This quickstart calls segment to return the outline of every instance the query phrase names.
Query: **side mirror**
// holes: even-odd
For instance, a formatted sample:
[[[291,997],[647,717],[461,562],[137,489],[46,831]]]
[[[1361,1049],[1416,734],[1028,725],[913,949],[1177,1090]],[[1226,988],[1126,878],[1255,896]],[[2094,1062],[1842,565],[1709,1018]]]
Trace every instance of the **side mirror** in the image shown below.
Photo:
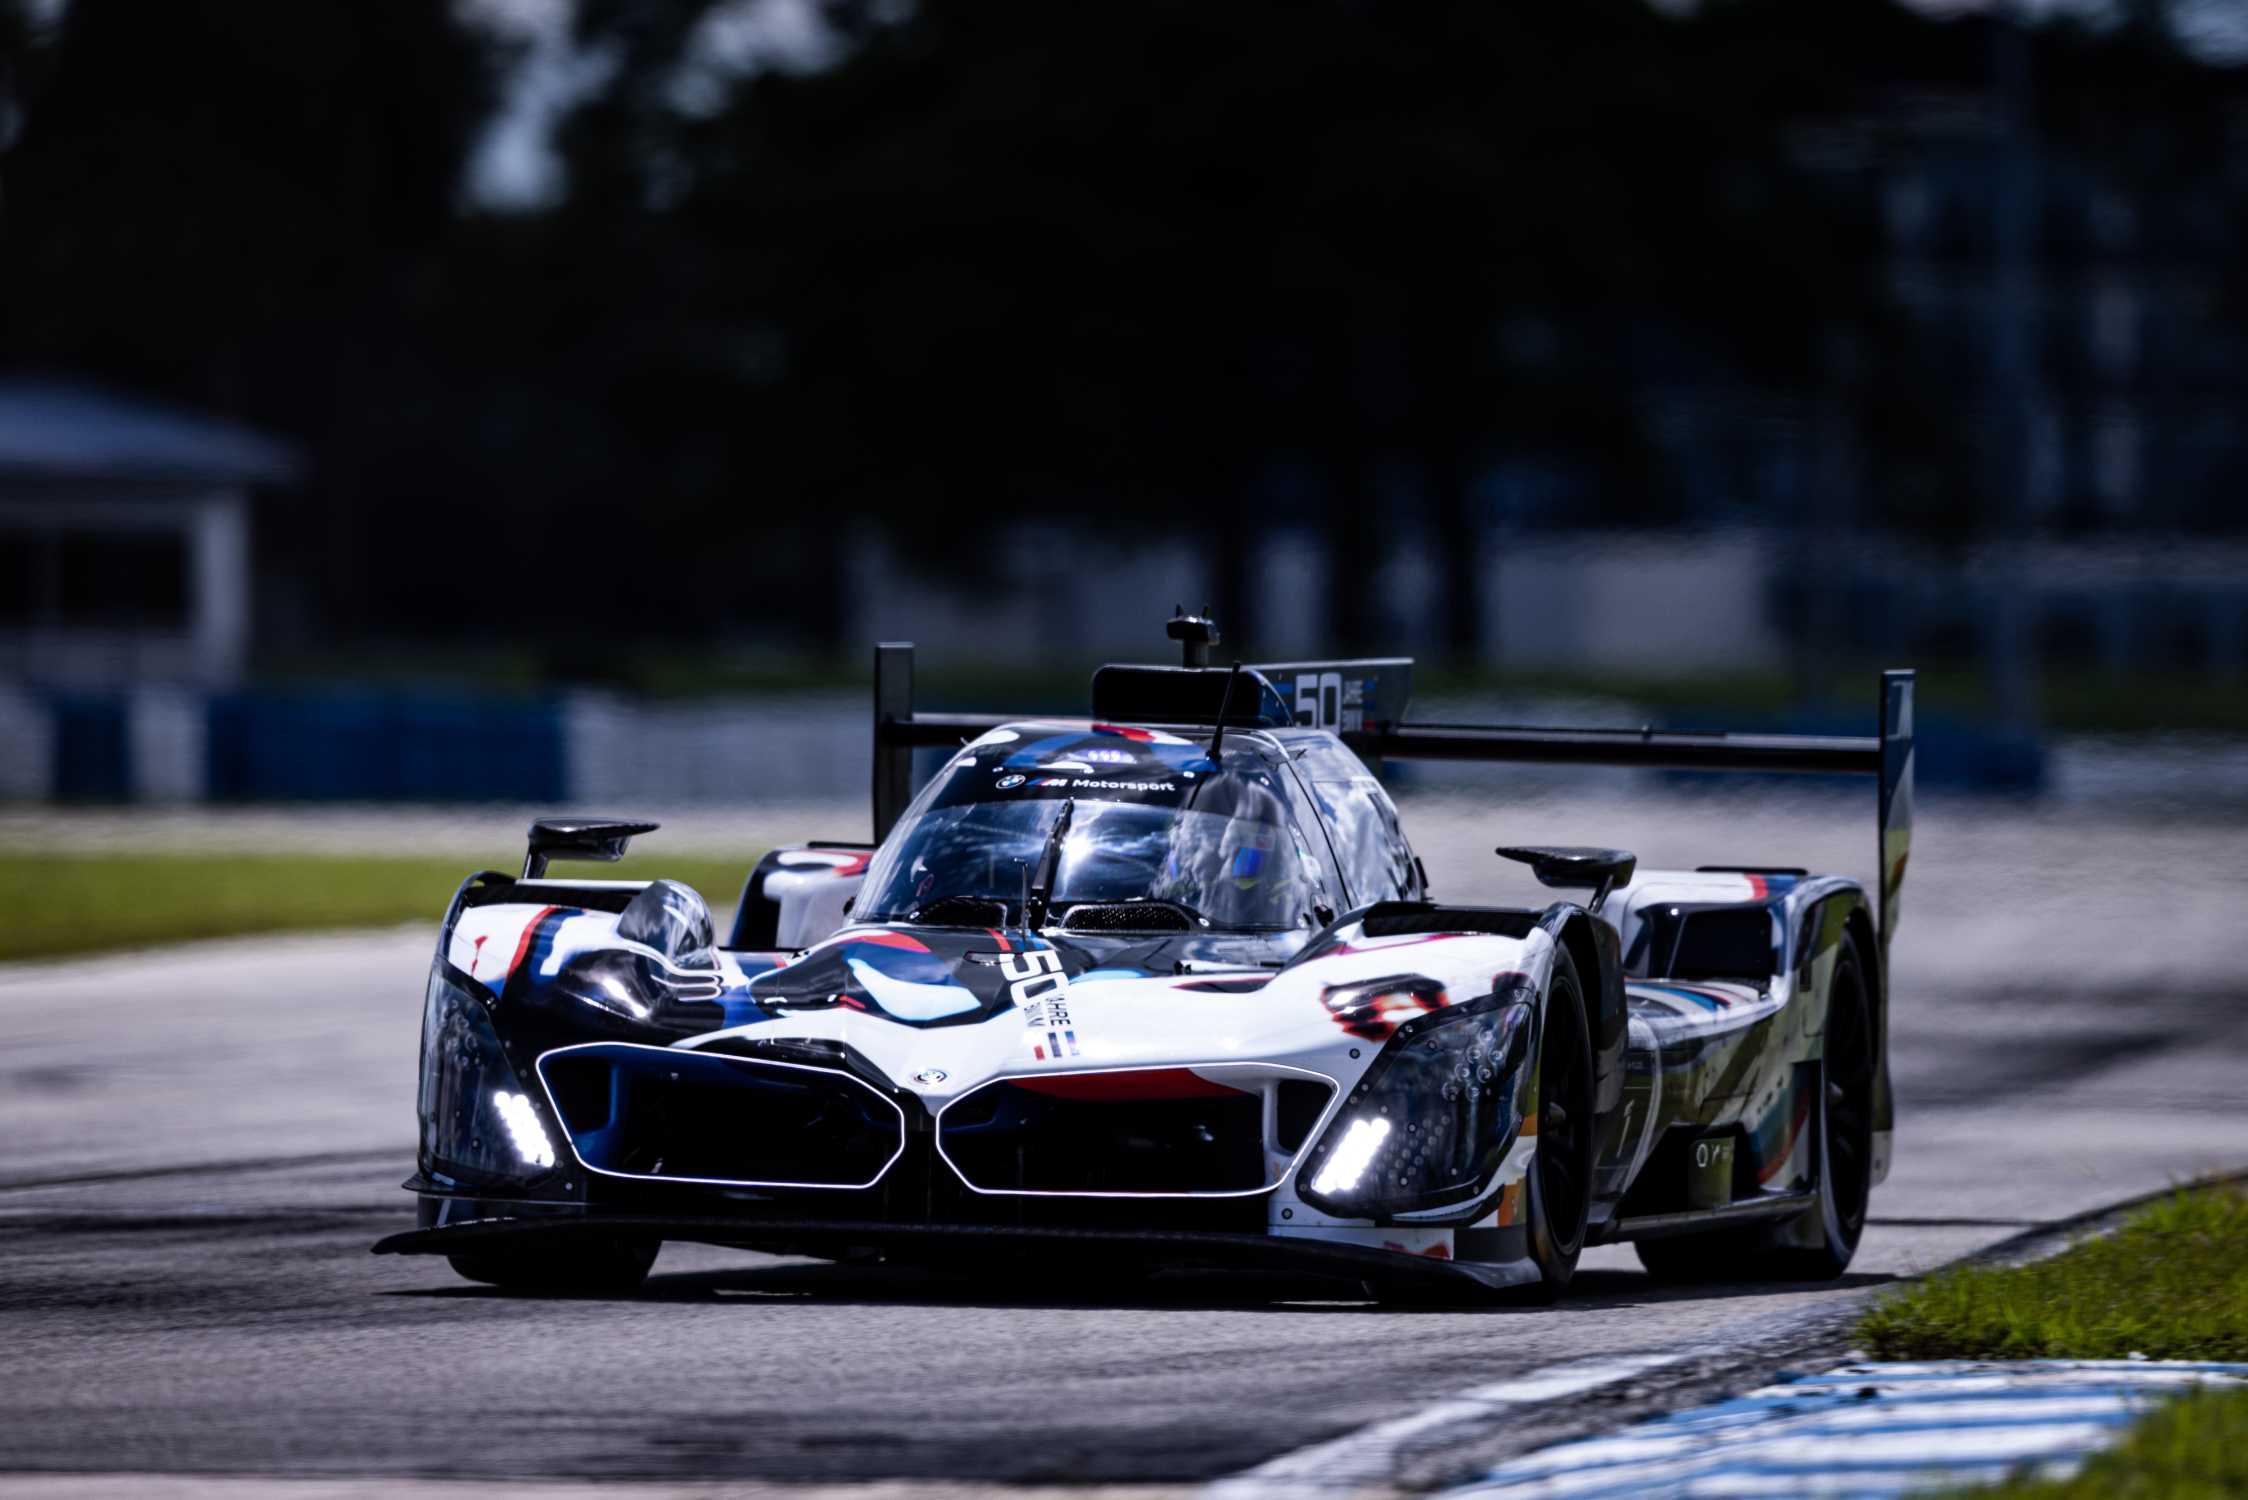
[[[613,862],[622,858],[632,837],[655,831],[661,825],[651,822],[632,822],[595,818],[539,818],[528,829],[528,849],[521,879],[543,878],[550,858]]]
[[[1588,909],[1596,912],[1611,889],[1630,880],[1636,868],[1636,854],[1627,851],[1588,847],[1562,846],[1499,847],[1495,852],[1501,857],[1530,865],[1535,878],[1548,888],[1594,890],[1587,903]]]

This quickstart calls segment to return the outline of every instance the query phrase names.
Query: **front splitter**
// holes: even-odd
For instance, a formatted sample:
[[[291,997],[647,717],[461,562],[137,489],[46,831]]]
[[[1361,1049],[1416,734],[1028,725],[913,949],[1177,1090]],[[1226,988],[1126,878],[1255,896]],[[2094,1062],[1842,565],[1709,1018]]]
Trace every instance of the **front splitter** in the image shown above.
[[[1491,1290],[1534,1284],[1539,1276],[1532,1262],[1457,1262],[1372,1247],[1277,1236],[1196,1231],[1140,1231],[1051,1227],[915,1224],[812,1218],[755,1220],[713,1216],[548,1213],[483,1217],[389,1235],[371,1248],[375,1254],[474,1254],[511,1242],[550,1240],[577,1235],[634,1235],[766,1252],[837,1258],[868,1249],[899,1253],[901,1258],[953,1263],[978,1251],[1127,1254],[1137,1262],[1179,1269],[1272,1269],[1430,1289]]]

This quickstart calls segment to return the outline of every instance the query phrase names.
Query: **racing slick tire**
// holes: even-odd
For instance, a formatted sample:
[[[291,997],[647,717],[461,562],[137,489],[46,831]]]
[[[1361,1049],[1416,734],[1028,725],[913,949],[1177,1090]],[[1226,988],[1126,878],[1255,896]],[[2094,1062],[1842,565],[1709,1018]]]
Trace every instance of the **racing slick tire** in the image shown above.
[[[1537,1147],[1525,1182],[1524,1203],[1529,1255],[1541,1275],[1538,1282],[1517,1290],[1524,1300],[1551,1303],[1570,1283],[1585,1242],[1589,1220],[1595,1144],[1593,1057],[1587,1008],[1581,979],[1566,947],[1557,950],[1544,1008],[1539,1049]]]
[[[447,1258],[454,1271],[463,1278],[505,1289],[570,1294],[614,1294],[632,1291],[643,1282],[658,1255],[660,1240],[631,1236],[573,1237],[554,1242],[515,1246],[472,1254],[451,1254]]]
[[[1672,1281],[1834,1280],[1848,1269],[1863,1232],[1870,1195],[1876,1058],[1866,971],[1853,936],[1844,935],[1831,986],[1815,1121],[1818,1201],[1797,1218],[1772,1229],[1744,1229],[1643,1240],[1634,1245],[1642,1265],[1657,1278]]]

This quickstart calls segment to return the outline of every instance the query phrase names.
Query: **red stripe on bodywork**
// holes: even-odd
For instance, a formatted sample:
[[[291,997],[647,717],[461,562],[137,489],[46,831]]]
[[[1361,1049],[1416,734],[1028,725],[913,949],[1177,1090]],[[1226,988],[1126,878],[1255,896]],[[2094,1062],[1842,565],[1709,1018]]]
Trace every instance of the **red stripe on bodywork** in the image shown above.
[[[1007,939],[999,929],[986,929],[987,933],[991,936],[1002,953],[1007,953],[1013,951]]]
[[[787,850],[780,855],[780,862],[784,868],[801,869],[808,867],[826,867],[839,877],[847,877],[862,874],[870,862],[872,854],[867,852],[852,853],[812,850]]]
[[[1360,947],[1344,941],[1319,951],[1318,957],[1336,956],[1389,950],[1435,942],[1459,939],[1476,935],[1468,933],[1437,933],[1398,939],[1369,939],[1366,946]]]
[[[908,934],[886,931],[873,931],[853,934],[841,939],[845,944],[869,944],[922,953],[927,953],[932,951],[926,944]]]
[[[1768,882],[1761,874],[1749,873],[1746,877],[1751,887],[1752,899],[1759,902],[1763,901],[1768,895]]]
[[[524,959],[540,926],[546,918],[561,909],[554,906],[543,907],[531,920],[522,931],[518,946],[505,971],[505,976],[511,976]]]
[[[1018,1088],[1052,1097],[1105,1102],[1163,1100],[1236,1096],[1249,1091],[1211,1082],[1182,1067],[1037,1078],[1014,1078],[1006,1081]]]

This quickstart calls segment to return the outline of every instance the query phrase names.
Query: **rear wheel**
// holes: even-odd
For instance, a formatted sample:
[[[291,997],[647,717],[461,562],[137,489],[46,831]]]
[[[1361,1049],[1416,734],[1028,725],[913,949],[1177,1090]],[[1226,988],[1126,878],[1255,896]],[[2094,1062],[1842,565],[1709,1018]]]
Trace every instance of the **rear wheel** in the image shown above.
[[[1855,940],[1846,933],[1834,976],[1827,1020],[1818,1129],[1820,1192],[1815,1214],[1807,1214],[1796,1246],[1771,1251],[1774,1273],[1808,1281],[1842,1276],[1851,1262],[1865,1226],[1872,1182],[1874,1099],[1878,1061],[1869,988]]]
[[[645,1279],[660,1249],[660,1241],[643,1237],[589,1235],[447,1257],[454,1271],[465,1279],[507,1289],[574,1294],[612,1294],[632,1291]]]
[[[1869,987],[1854,937],[1845,934],[1831,986],[1814,1116],[1818,1198],[1802,1216],[1771,1229],[1753,1228],[1643,1240],[1634,1246],[1645,1269],[1661,1278],[1680,1281],[1825,1280],[1841,1276],[1851,1262],[1864,1228],[1871,1189],[1875,1074],[1877,1070]]]
[[[1549,1301],[1559,1296],[1572,1279],[1583,1245],[1588,1221],[1594,1152],[1593,1111],[1594,1095],[1592,1050],[1581,979],[1566,948],[1558,950],[1545,1002],[1538,1065],[1537,1149],[1525,1184],[1526,1228],[1530,1255],[1542,1278],[1525,1292],[1532,1300]]]

